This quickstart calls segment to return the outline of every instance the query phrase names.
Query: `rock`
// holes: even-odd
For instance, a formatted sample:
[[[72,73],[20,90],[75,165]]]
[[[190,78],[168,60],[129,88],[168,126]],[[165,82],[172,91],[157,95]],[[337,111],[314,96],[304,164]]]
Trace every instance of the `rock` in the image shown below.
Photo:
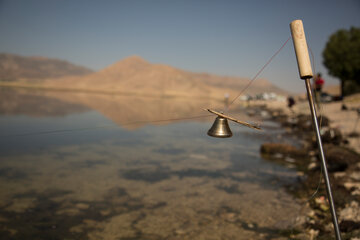
[[[228,213],[225,215],[225,219],[230,222],[235,222],[237,219],[237,217],[235,213]]]
[[[111,210],[109,209],[105,209],[107,210],[101,210],[100,213],[102,216],[107,216],[111,214]]]
[[[350,190],[354,188],[360,188],[360,183],[356,182],[346,182],[345,181],[344,186],[347,190]]]
[[[296,126],[297,122],[298,124],[298,119],[293,117],[290,117],[288,118],[286,123],[288,124],[286,125],[295,126]]]
[[[324,227],[324,230],[328,232],[334,232],[334,227],[332,222],[327,223]]]
[[[261,145],[260,152],[263,154],[275,155],[276,154],[282,154],[290,157],[297,158],[302,157],[306,157],[307,155],[306,151],[305,150],[301,150],[291,145],[282,143],[265,143]]]
[[[308,212],[307,216],[312,218],[315,217],[316,214],[314,210],[312,210]]]
[[[279,153],[275,153],[275,154],[271,156],[278,159],[282,159],[284,157],[283,154]]]
[[[343,220],[345,221],[341,221],[339,225],[341,231],[344,232],[349,232],[360,228],[360,222],[350,221],[352,220]]]
[[[176,231],[175,229],[175,234],[178,235],[183,235],[187,232],[185,230],[181,229],[177,229]]]
[[[84,210],[88,209],[90,205],[85,203],[77,203],[76,206],[78,209]]]
[[[84,225],[81,224],[81,225],[74,226],[69,229],[69,232],[74,233],[82,233],[84,231],[83,227],[84,229]]]
[[[354,180],[360,181],[360,172],[359,171],[355,171],[350,174],[350,178],[352,178]]]
[[[313,219],[311,219],[307,222],[310,224],[315,225],[316,223],[317,222]]]
[[[308,166],[308,170],[313,170],[317,168],[317,164],[315,162],[311,162]]]
[[[313,157],[317,155],[318,154],[314,151],[309,151],[308,154],[309,156]]]
[[[311,131],[312,129],[312,122],[309,120],[307,120],[305,121],[298,125],[300,126],[297,126],[301,129],[305,130],[306,131]]]
[[[291,163],[295,163],[296,161],[296,160],[290,157],[286,157],[285,160],[287,162]]]
[[[359,188],[354,190],[351,192],[351,195],[360,195],[360,189]]]
[[[343,138],[342,134],[339,129],[335,128],[332,128],[326,127],[321,130],[321,138],[323,143],[331,143],[337,145],[338,145],[342,142]]]
[[[354,201],[352,201],[349,206],[346,207],[340,211],[339,215],[339,219],[343,221],[345,220],[350,221],[360,222],[360,210],[358,202]]]
[[[352,132],[348,134],[348,137],[351,138],[356,138],[360,136],[360,134],[356,132]]]
[[[297,218],[296,216],[295,223],[294,227],[295,226],[301,226],[305,224],[306,222],[307,217],[305,216],[298,216]]]
[[[318,236],[319,232],[319,230],[310,229],[309,231],[310,239],[314,239]]]
[[[260,112],[261,117],[262,117],[264,118],[269,117],[269,113],[266,111],[264,110]]]
[[[305,131],[313,131],[312,120],[312,119],[311,115],[299,114],[297,117],[297,122],[296,127],[300,129],[298,130]],[[327,117],[323,116],[318,118],[319,125],[322,127],[326,127],[329,126],[329,120]]]
[[[351,195],[360,195],[360,182],[346,182],[345,181],[344,186],[347,190],[351,191]]]
[[[335,174],[334,172],[334,177],[337,178],[341,178],[346,176],[347,175],[346,172],[336,172]]]
[[[100,224],[96,221],[91,219],[84,219],[83,222],[87,227],[91,228],[95,228]]]
[[[292,234],[287,238],[281,238],[284,239],[291,239],[304,240],[308,240],[309,238],[308,239],[308,234],[306,233],[301,233],[297,234]],[[264,239],[266,238],[261,238]]]
[[[56,214],[63,215],[63,214],[71,216],[75,216],[79,214],[80,214],[80,210],[76,208],[64,208],[66,209],[61,209],[56,212]]]
[[[328,168],[329,172],[343,171],[347,169],[350,164],[354,164],[360,161],[360,155],[346,148],[340,146],[336,146],[332,144],[327,144],[325,145],[324,146],[324,151],[326,159],[328,164]]]
[[[255,110],[249,110],[245,113],[247,113],[247,115],[251,117],[255,115],[256,114]]]
[[[249,229],[253,229],[255,227],[252,223],[248,223],[247,226]]]

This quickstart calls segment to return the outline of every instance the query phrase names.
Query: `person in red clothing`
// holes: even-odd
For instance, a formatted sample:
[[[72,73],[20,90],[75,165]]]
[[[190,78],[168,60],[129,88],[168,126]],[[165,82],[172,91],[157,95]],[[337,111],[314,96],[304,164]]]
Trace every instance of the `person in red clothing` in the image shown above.
[[[326,82],[322,79],[321,74],[322,73],[318,73],[315,81],[315,89],[316,91],[320,91],[321,93],[324,83]]]
[[[323,88],[325,82],[323,78],[321,77],[321,73],[318,73],[315,79],[315,84],[314,88],[315,92],[315,100],[318,106],[319,106],[321,99],[322,88]]]

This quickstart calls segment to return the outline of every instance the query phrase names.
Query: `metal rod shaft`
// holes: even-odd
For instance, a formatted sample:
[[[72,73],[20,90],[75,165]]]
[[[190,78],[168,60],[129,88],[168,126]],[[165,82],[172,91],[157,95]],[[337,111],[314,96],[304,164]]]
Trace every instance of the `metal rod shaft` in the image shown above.
[[[326,160],[324,154],[318,123],[316,109],[314,104],[313,97],[311,89],[310,80],[308,77],[305,81],[308,99],[310,107],[313,123],[314,128],[316,133],[316,138],[319,150],[321,160],[326,187],[328,198],[329,201],[331,214],[335,232],[336,240],[341,240],[340,230],[339,229],[337,217],[334,202],[331,188],[327,167]]]

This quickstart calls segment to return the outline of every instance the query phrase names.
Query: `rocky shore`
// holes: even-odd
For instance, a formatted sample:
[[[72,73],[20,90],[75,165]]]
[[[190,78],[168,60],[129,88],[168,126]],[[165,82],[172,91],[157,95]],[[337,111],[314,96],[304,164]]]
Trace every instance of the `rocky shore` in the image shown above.
[[[308,103],[304,101],[297,104],[295,108],[290,110],[286,107],[286,103],[279,103],[269,102],[259,106],[259,112],[269,120],[277,122],[285,129],[284,136],[296,136],[298,143],[278,142],[269,142],[262,145],[260,150],[263,158],[295,169],[301,173],[297,183],[286,187],[291,194],[302,201],[305,206],[312,209],[301,217],[303,222],[289,232],[289,239],[335,239],[332,222],[321,166],[315,135],[313,129]],[[360,140],[359,136],[360,128],[356,126],[360,113],[356,112],[360,104],[360,97],[347,99],[346,103],[347,109],[340,110],[343,103],[325,103],[319,110],[321,114],[319,121],[321,125],[321,132],[325,155],[327,161],[330,180],[331,184],[342,237],[345,240],[360,240]]]

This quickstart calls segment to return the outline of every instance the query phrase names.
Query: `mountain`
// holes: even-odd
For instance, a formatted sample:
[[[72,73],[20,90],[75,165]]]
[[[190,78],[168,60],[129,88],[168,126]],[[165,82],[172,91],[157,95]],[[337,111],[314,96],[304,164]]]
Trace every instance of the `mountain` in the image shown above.
[[[145,96],[185,96],[214,97],[223,98],[225,93],[229,93],[231,97],[239,93],[250,81],[249,79],[236,77],[227,77],[204,73],[195,73],[186,71],[162,64],[154,64],[150,63],[138,56],[132,56],[111,65],[102,70],[83,76],[63,77],[55,81],[51,80],[46,81],[46,86],[67,89],[71,86],[71,89],[115,93],[139,94]],[[285,91],[275,86],[265,79],[258,79],[252,83],[250,87],[246,91],[247,94],[266,92],[285,93]]]
[[[51,79],[67,76],[80,76],[92,73],[93,71],[84,67],[78,66],[62,60],[46,58],[44,57],[28,57],[20,56],[12,54],[0,53],[0,81],[6,81],[27,80],[34,81],[43,80],[49,78],[53,78]]]

